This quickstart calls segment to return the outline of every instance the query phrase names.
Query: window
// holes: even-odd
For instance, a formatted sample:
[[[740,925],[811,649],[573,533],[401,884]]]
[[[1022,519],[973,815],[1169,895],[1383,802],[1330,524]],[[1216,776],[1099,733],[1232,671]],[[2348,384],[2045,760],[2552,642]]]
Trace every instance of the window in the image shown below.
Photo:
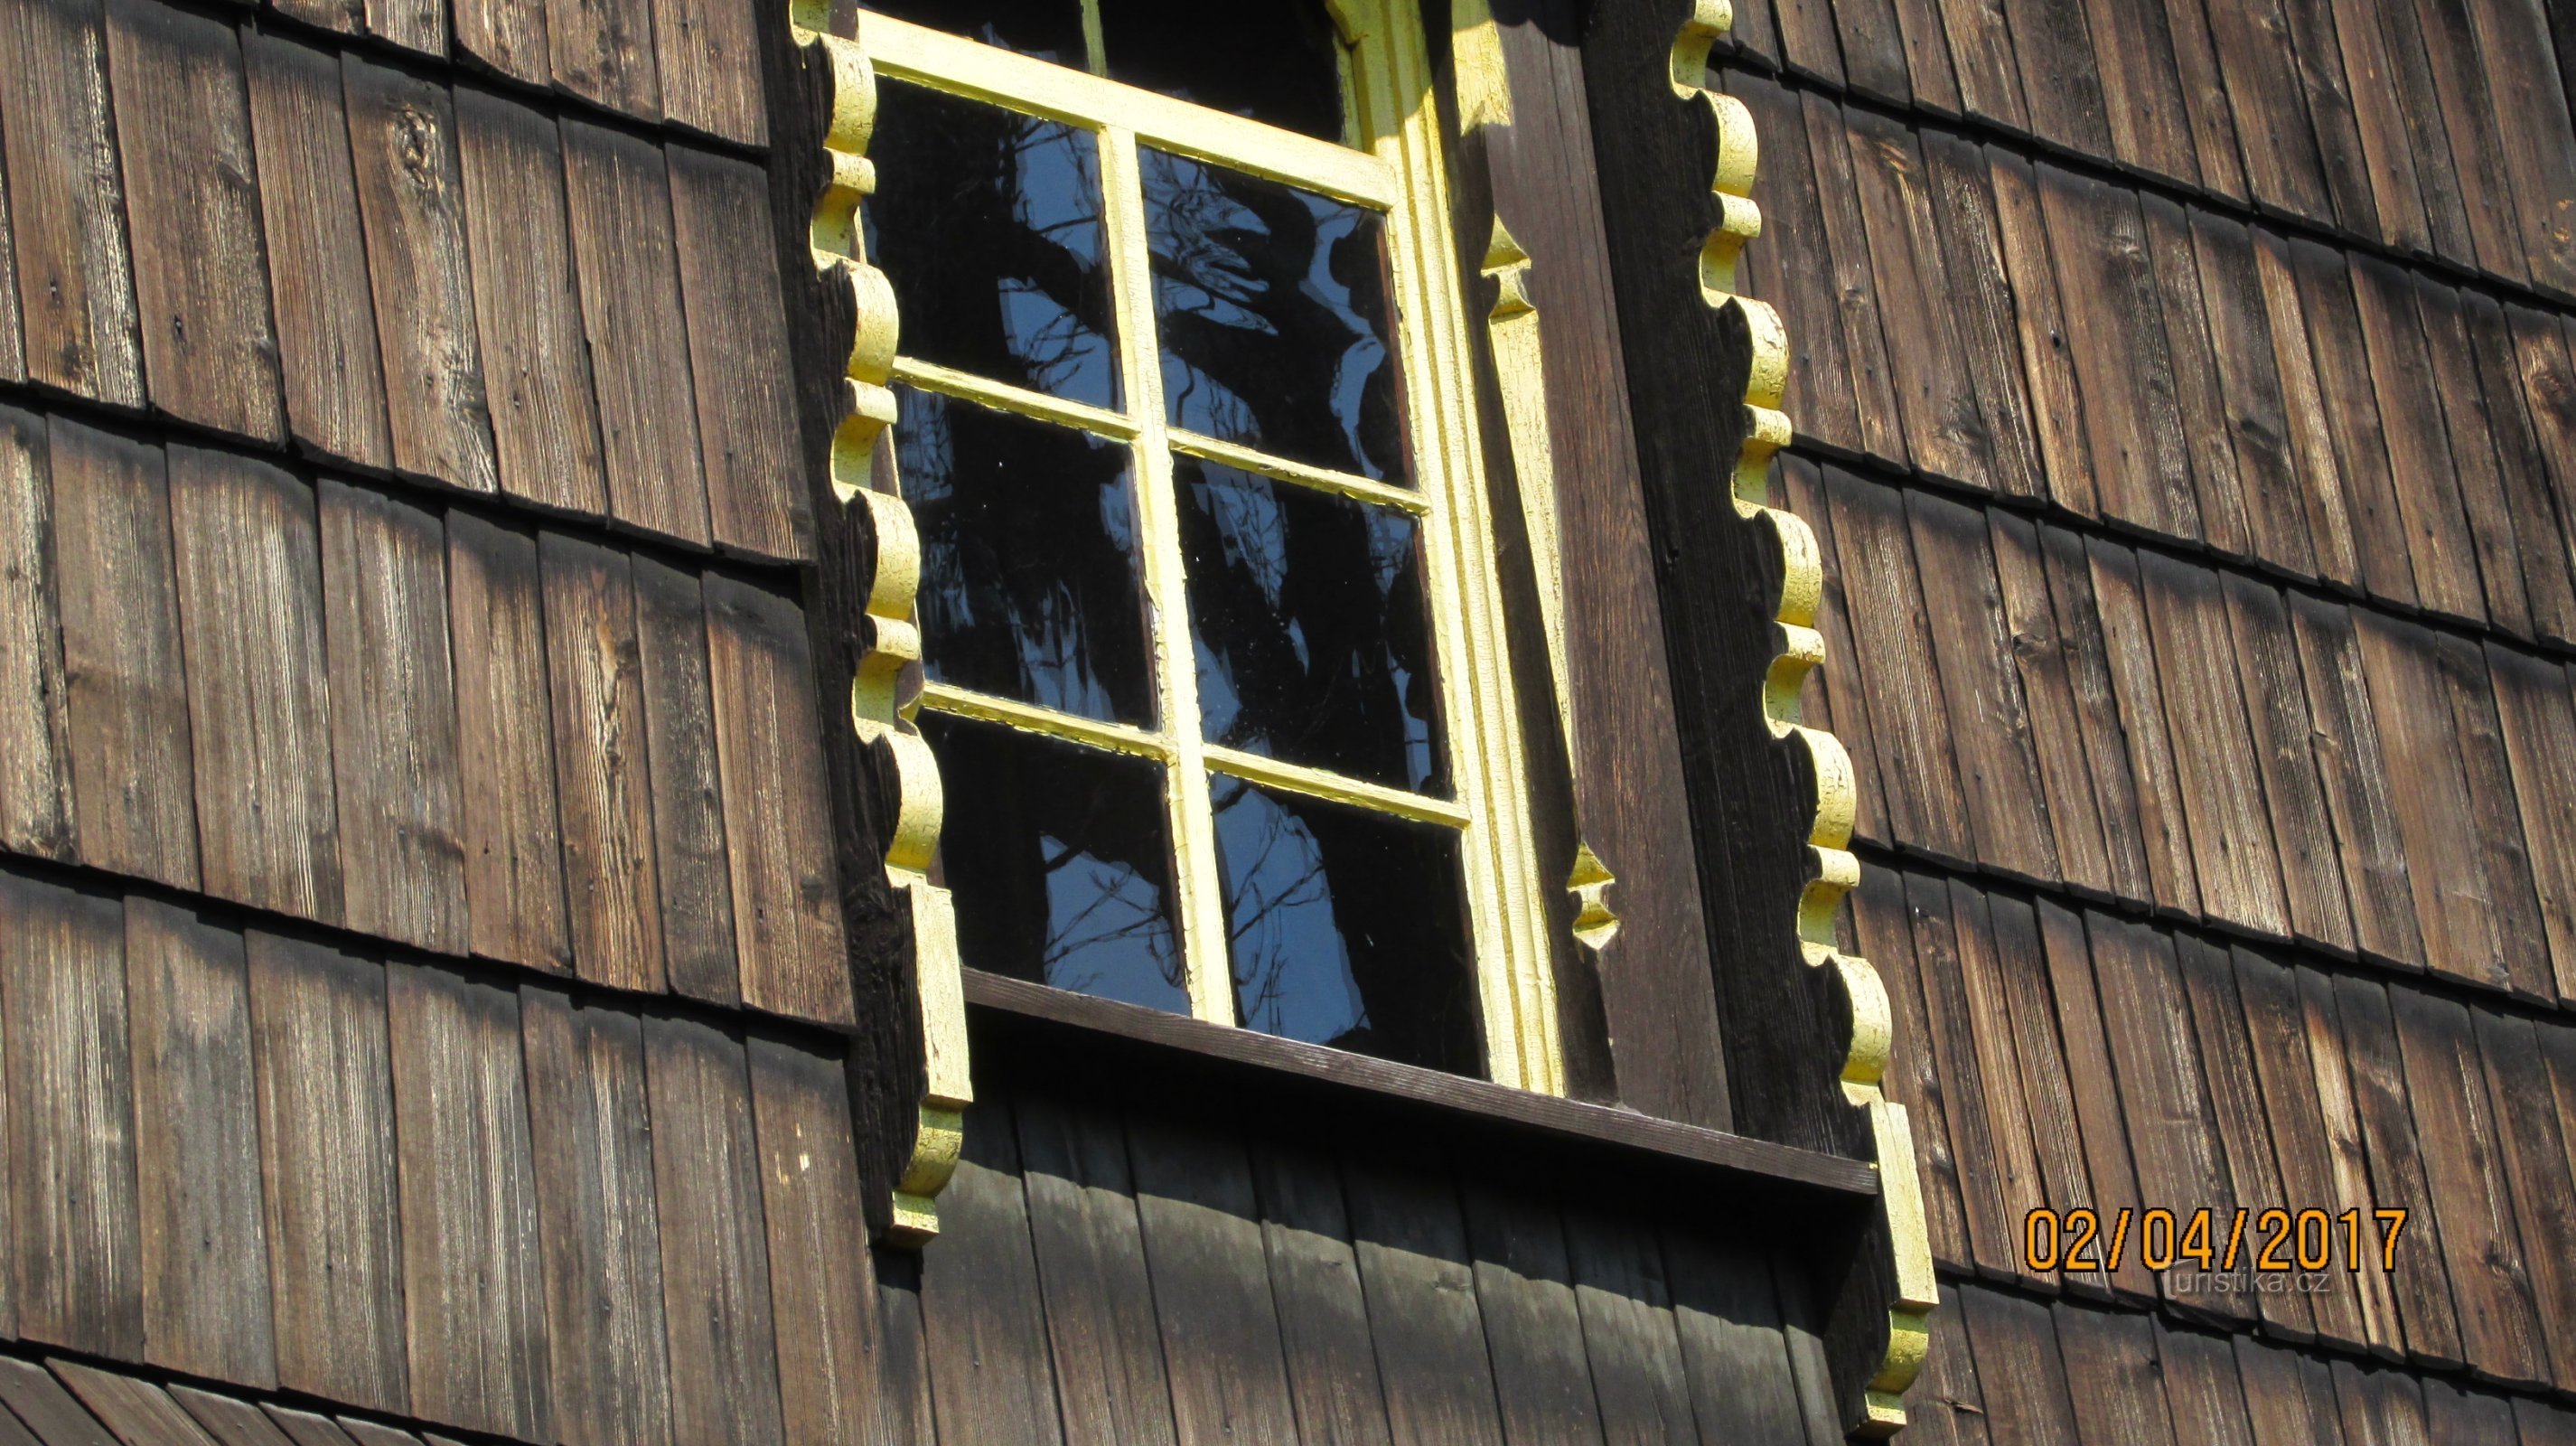
[[[1512,680],[1505,662],[1436,119],[1417,14],[1383,0],[885,0],[861,16],[860,40],[881,78],[865,245],[897,290],[901,330],[894,474],[922,533],[923,729],[940,760],[947,800],[941,859],[967,966],[1535,1089],[1561,1088],[1545,916],[1528,834]]]

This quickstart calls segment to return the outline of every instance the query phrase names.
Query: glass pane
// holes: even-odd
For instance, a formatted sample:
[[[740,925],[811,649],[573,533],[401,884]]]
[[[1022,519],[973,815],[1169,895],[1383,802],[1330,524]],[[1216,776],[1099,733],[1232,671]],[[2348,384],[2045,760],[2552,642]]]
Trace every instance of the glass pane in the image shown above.
[[[898,479],[922,535],[923,573],[918,599],[926,674],[934,680],[1085,716],[1153,726],[1155,713],[1127,447],[1063,427],[908,388],[900,390],[896,439]]]
[[[1381,215],[1229,169],[1146,148],[1142,164],[1168,416],[1172,424],[1300,461],[1375,478],[1405,476],[1397,382],[1387,304]]]
[[[1080,68],[1087,62],[1082,33],[1080,0],[862,0],[861,8],[977,40],[998,47]]]
[[[1448,792],[1416,521],[1403,513],[1183,456],[1174,457],[1205,737],[1222,744],[1416,791]]]
[[[1218,776],[1211,779],[1238,1010],[1243,1024],[1265,1032],[1457,1073],[1479,1073],[1482,1054],[1458,855],[1460,839],[1452,830],[1387,817]]]
[[[1253,3],[1213,4],[1206,0],[1101,0],[1102,44],[1113,79],[1328,140],[1344,138],[1338,42],[1320,0],[1257,0]]]
[[[1119,405],[1110,284],[1104,246],[1096,140],[1089,132],[900,83],[886,82],[870,153],[880,178],[876,196],[862,208],[869,257],[886,272],[897,293],[904,355],[1106,408]]]
[[[972,967],[1097,996],[1184,1013],[1189,1007],[1174,918],[1161,766],[993,725],[923,713],[921,725],[939,759],[946,800],[941,849],[943,877],[953,896],[962,962]]]

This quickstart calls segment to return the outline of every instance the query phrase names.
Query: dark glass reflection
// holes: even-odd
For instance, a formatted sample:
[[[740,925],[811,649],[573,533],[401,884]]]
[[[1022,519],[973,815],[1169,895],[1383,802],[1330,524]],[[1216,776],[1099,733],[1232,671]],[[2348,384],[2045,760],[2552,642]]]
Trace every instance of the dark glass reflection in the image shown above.
[[[1183,1013],[1189,1009],[1173,909],[1162,769],[1156,764],[993,725],[924,713],[921,725],[940,761],[946,804],[941,850],[944,879],[953,895],[962,961],[971,967],[1093,995]]]
[[[860,7],[1034,57],[1080,67],[1087,63],[1082,31],[1080,0],[863,0]]]
[[[862,208],[868,254],[887,274],[897,294],[904,355],[1106,408],[1119,405],[1110,280],[1103,240],[1097,143],[1087,131],[889,81],[881,86],[879,120],[870,148],[880,181],[876,196]]]
[[[1110,78],[1327,140],[1343,139],[1343,109],[1338,44],[1321,0],[1271,0],[1267,3],[1219,5],[1206,0],[1101,0],[1102,43]]]
[[[924,564],[918,599],[927,675],[938,681],[1082,715],[1151,726],[1155,719],[1128,448],[1077,431],[930,393],[901,388],[896,436],[898,478],[920,528]]]
[[[1383,218],[1376,213],[1236,171],[1148,149],[1141,156],[1168,418],[1175,425],[1305,462],[1377,478],[1402,478],[1406,472],[1384,271]]]
[[[1211,779],[1238,1011],[1243,1024],[1269,1033],[1453,1072],[1480,1073],[1481,1047],[1456,832],[1441,827],[1395,819],[1218,776]]]
[[[1177,455],[1175,473],[1205,734],[1212,741],[1401,788],[1447,793],[1416,522],[1407,514]]]

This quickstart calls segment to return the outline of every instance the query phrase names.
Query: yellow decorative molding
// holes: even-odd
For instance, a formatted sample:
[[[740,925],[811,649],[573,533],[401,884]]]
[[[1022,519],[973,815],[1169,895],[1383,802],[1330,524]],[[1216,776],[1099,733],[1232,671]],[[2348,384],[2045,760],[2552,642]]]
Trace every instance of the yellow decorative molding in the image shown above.
[[[864,254],[856,209],[873,190],[876,176],[864,154],[876,119],[875,77],[865,51],[851,38],[822,33],[820,7],[799,3],[794,10],[797,43],[819,61],[831,84],[828,181],[811,217],[809,240],[816,272],[851,296],[856,323],[843,386],[844,412],[831,446],[831,483],[842,505],[864,507],[876,548],[876,568],[866,606],[869,644],[856,669],[850,702],[852,725],[864,743],[885,746],[894,764],[896,820],[884,865],[888,883],[906,905],[913,936],[926,1069],[913,1150],[894,1194],[893,1239],[915,1244],[938,1233],[935,1198],[953,1173],[962,1145],[962,1113],[971,1101],[962,981],[951,897],[926,876],[938,844],[945,804],[937,762],[909,719],[919,700],[906,692],[921,654],[914,602],[921,576],[921,546],[910,508],[898,497],[871,487],[873,451],[895,415],[892,379],[899,323],[891,284]]]
[[[1814,624],[1823,586],[1820,547],[1804,520],[1767,505],[1769,462],[1792,435],[1789,420],[1779,409],[1791,358],[1785,329],[1775,308],[1733,290],[1741,247],[1761,233],[1761,214],[1750,193],[1759,161],[1759,141],[1746,106],[1706,85],[1709,48],[1732,24],[1728,0],[1700,0],[1672,47],[1669,74],[1676,95],[1709,106],[1718,148],[1713,187],[1719,220],[1700,250],[1700,285],[1706,305],[1739,307],[1749,333],[1751,365],[1744,398],[1752,422],[1733,477],[1734,504],[1742,516],[1767,523],[1778,541],[1784,577],[1774,611],[1776,652],[1762,683],[1765,712],[1774,736],[1804,748],[1817,784],[1808,838],[1812,875],[1798,903],[1798,933],[1807,964],[1834,971],[1849,1005],[1852,1033],[1838,1074],[1847,1101],[1865,1112],[1876,1149],[1895,1290],[1888,1314],[1888,1348],[1866,1387],[1860,1434],[1884,1438],[1905,1425],[1902,1395],[1918,1373],[1928,1347],[1928,1317],[1939,1301],[1909,1122],[1904,1106],[1887,1099],[1881,1087],[1893,1042],[1892,1009],[1874,965],[1835,947],[1834,920],[1843,896],[1859,882],[1859,864],[1848,848],[1857,797],[1850,756],[1832,733],[1803,724],[1799,689],[1808,673],[1824,660],[1824,643]]]

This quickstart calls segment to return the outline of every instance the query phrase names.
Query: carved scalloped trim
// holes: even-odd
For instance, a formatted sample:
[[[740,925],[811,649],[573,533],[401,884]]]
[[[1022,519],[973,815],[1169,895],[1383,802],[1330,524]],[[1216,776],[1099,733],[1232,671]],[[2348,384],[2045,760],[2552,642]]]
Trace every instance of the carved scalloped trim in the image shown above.
[[[919,699],[907,695],[908,668],[920,660],[920,634],[913,615],[922,554],[911,511],[900,498],[869,486],[874,447],[896,414],[890,382],[899,326],[892,286],[865,258],[856,208],[874,190],[875,170],[864,154],[876,118],[876,77],[858,43],[818,31],[801,22],[819,18],[799,9],[796,40],[822,62],[831,84],[830,121],[824,140],[831,171],[811,217],[809,239],[816,272],[850,293],[857,322],[843,386],[844,413],[834,432],[830,466],[833,491],[845,506],[864,506],[876,545],[876,568],[866,605],[867,650],[858,662],[850,701],[852,726],[864,742],[888,748],[897,785],[895,826],[884,864],[889,884],[906,903],[912,926],[926,1065],[913,1150],[895,1193],[892,1238],[905,1244],[925,1241],[938,1231],[935,1198],[953,1173],[963,1142],[962,1116],[971,1099],[962,986],[951,897],[926,877],[941,834],[944,798],[937,762],[909,719]]]
[[[1881,1201],[1890,1235],[1896,1295],[1889,1309],[1887,1351],[1867,1387],[1864,1435],[1889,1436],[1906,1424],[1901,1394],[1914,1380],[1928,1349],[1928,1316],[1939,1300],[1907,1112],[1880,1089],[1893,1040],[1892,1012],[1884,985],[1870,962],[1835,948],[1834,919],[1843,896],[1859,882],[1859,863],[1847,849],[1856,809],[1856,779],[1848,753],[1831,733],[1803,725],[1800,698],[1803,679],[1824,660],[1824,641],[1814,625],[1823,587],[1821,551],[1805,521],[1766,504],[1770,461],[1791,438],[1790,421],[1779,408],[1791,360],[1785,328],[1775,308],[1735,292],[1735,268],[1743,246],[1761,232],[1761,214],[1750,195],[1760,153],[1751,113],[1740,101],[1706,87],[1705,70],[1710,47],[1732,26],[1729,0],[1700,0],[1671,51],[1670,80],[1677,95],[1708,105],[1719,143],[1712,191],[1719,204],[1719,221],[1701,249],[1702,299],[1713,308],[1734,303],[1748,320],[1753,358],[1744,399],[1752,424],[1732,479],[1738,513],[1769,524],[1781,550],[1783,586],[1774,612],[1776,652],[1763,681],[1765,711],[1774,735],[1804,747],[1813,767],[1817,791],[1808,839],[1813,872],[1798,904],[1798,932],[1807,963],[1836,972],[1850,1007],[1853,1032],[1838,1074],[1848,1101],[1867,1113],[1881,1173]]]

